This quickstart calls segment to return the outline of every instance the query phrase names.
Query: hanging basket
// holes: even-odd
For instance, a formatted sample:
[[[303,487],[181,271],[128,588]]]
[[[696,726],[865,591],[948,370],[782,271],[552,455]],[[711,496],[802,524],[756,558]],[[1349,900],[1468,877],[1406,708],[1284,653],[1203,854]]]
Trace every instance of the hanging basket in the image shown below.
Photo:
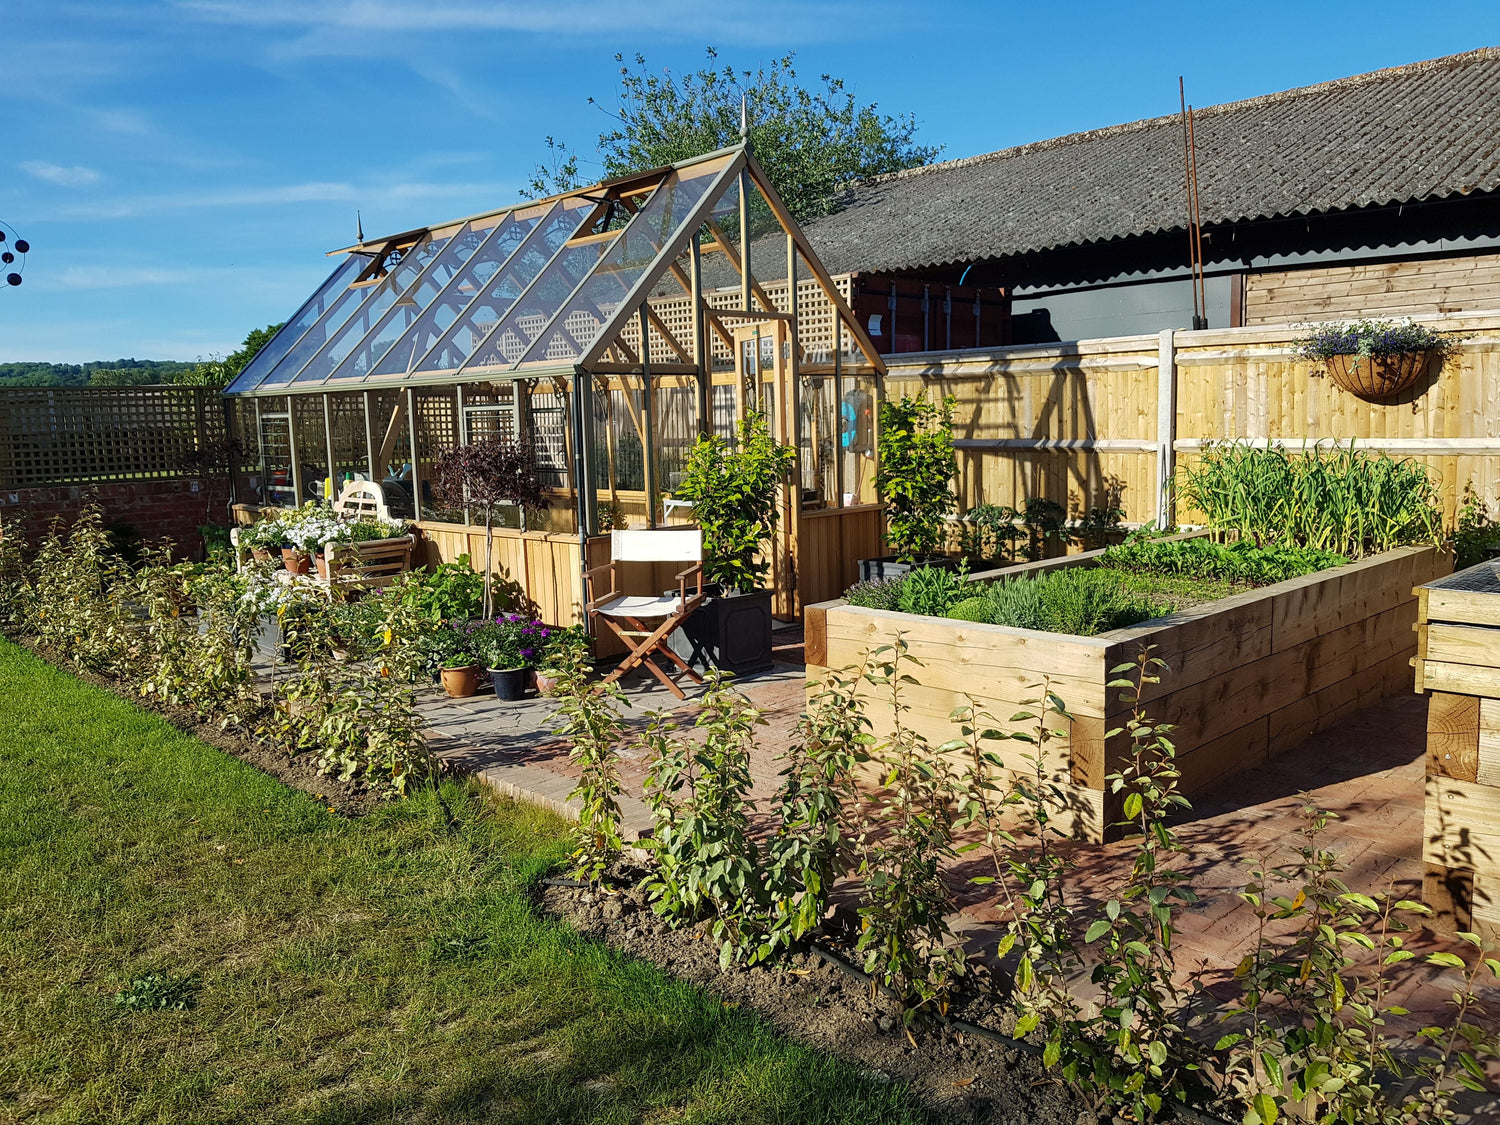
[[[1328,373],[1338,385],[1356,396],[1371,401],[1380,401],[1390,399],[1417,383],[1426,369],[1431,354],[1428,350],[1367,357],[1356,354],[1330,356],[1327,361]]]

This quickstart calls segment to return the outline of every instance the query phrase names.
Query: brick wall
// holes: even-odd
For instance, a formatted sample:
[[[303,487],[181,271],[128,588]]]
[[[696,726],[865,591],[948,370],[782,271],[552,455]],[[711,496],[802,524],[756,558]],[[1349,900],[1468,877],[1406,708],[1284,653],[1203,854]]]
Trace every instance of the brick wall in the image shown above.
[[[202,545],[197,529],[206,520],[225,525],[228,521],[229,487],[227,481],[165,480],[124,483],[42,487],[0,490],[0,519],[7,524],[20,517],[26,537],[35,540],[58,518],[70,525],[90,497],[99,500],[105,524],[129,524],[146,544],[170,538],[182,558],[197,559]]]

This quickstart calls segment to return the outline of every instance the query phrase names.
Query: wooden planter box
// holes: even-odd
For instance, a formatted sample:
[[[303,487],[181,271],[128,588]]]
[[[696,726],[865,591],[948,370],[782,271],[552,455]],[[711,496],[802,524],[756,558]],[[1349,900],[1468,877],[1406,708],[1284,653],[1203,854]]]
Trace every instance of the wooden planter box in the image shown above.
[[[1500,938],[1500,576],[1487,561],[1418,589],[1418,655],[1415,661],[1415,690],[1428,695],[1425,822],[1424,827],[1424,900],[1436,911],[1438,925],[1451,930],[1477,931],[1490,942]]]
[[[1435,547],[1402,548],[1324,572],[1262,588],[1156,620],[1090,638],[857,608],[837,600],[808,608],[805,623],[809,686],[827,669],[858,665],[867,652],[905,636],[911,655],[922,663],[906,670],[918,682],[904,687],[910,723],[935,746],[959,735],[949,716],[971,696],[1005,727],[1046,676],[1074,717],[1066,744],[1057,744],[1055,769],[1067,797],[1063,817],[1078,837],[1099,841],[1120,814],[1105,792],[1105,776],[1116,770],[1128,745],[1117,736],[1106,745],[1104,733],[1120,726],[1130,711],[1106,685],[1112,667],[1132,661],[1145,645],[1171,669],[1145,696],[1151,717],[1174,724],[1183,789],[1190,797],[1227,775],[1267,761],[1363,707],[1411,688],[1417,602],[1412,588],[1450,571],[1451,556]],[[1100,551],[976,576],[990,578],[1093,563]],[[991,744],[1014,771],[1025,772],[1024,743]],[[878,734],[889,729],[890,708],[876,697],[870,710]]]

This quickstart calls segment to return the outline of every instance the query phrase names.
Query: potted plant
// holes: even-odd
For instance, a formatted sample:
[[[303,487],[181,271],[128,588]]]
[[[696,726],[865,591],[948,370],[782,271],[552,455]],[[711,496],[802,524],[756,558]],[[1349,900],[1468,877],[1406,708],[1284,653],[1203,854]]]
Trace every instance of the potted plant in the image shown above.
[[[531,668],[543,655],[551,630],[540,622],[520,614],[508,614],[480,626],[471,633],[471,641],[473,648],[489,672],[496,699],[511,701],[522,698],[527,687]]]
[[[576,650],[587,658],[590,639],[582,626],[575,625],[551,630],[542,654],[540,666],[534,672],[534,685],[539,694],[549,695],[556,689],[561,674],[557,669],[568,663],[570,653]]]
[[[442,685],[447,695],[453,698],[466,698],[475,695],[478,690],[480,671],[480,664],[469,651],[461,651],[444,656],[440,673]]]
[[[264,519],[241,529],[239,535],[240,543],[249,549],[253,559],[261,563],[279,562],[281,546],[284,541],[284,527],[279,519]]]
[[[482,512],[486,534],[483,613],[486,618],[493,614],[493,522],[496,509],[503,504],[514,504],[521,508],[523,529],[525,508],[540,508],[544,499],[542,487],[536,475],[534,451],[529,443],[498,438],[486,439],[448,451],[438,459],[434,468],[434,483],[440,499],[454,507],[477,508]]]
[[[737,447],[717,435],[701,436],[690,454],[675,497],[692,502],[694,516],[702,532],[707,597],[673,639],[673,649],[691,663],[712,666],[738,674],[768,670],[772,665],[771,590],[759,585],[769,565],[763,552],[778,523],[777,490],[789,475],[795,462],[795,449],[774,442],[765,416],[756,413],[739,422]]]
[[[1372,401],[1390,399],[1417,383],[1435,357],[1442,360],[1453,346],[1454,340],[1407,318],[1391,320],[1367,319],[1352,322],[1318,325],[1296,343],[1299,357],[1320,363],[1337,384],[1356,396]]]
[[[958,471],[951,437],[955,397],[946,396],[936,405],[920,395],[907,395],[897,401],[880,403],[879,417],[877,489],[887,508],[886,541],[895,554],[859,562],[861,580],[897,576],[919,566],[954,566],[958,560],[937,554],[947,538],[947,518],[957,505],[952,483]]]

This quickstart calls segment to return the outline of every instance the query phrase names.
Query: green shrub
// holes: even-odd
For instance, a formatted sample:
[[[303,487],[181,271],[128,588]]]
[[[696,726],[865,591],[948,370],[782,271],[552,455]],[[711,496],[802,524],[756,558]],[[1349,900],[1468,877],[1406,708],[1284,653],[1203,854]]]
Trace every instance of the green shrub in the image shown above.
[[[862,608],[896,611],[900,608],[899,599],[905,576],[861,581],[850,587],[842,594],[843,598],[849,605]]]
[[[991,601],[983,595],[964,599],[952,607],[946,614],[947,618],[977,623],[993,623],[993,607]]]
[[[1049,628],[1041,595],[1040,584],[1037,580],[1025,579],[991,584],[985,592],[991,604],[991,623],[1017,628],[1044,630]]]
[[[910,395],[880,404],[880,453],[876,487],[888,508],[886,539],[901,559],[909,561],[936,553],[946,538],[945,517],[957,507],[951,484],[958,472],[952,442],[952,418],[956,400],[949,395],[937,406],[920,396]]]
[[[929,616],[945,616],[950,608],[973,593],[973,588],[968,581],[966,569],[956,571],[929,567],[913,569],[903,579],[897,599],[898,608],[905,613]]]

